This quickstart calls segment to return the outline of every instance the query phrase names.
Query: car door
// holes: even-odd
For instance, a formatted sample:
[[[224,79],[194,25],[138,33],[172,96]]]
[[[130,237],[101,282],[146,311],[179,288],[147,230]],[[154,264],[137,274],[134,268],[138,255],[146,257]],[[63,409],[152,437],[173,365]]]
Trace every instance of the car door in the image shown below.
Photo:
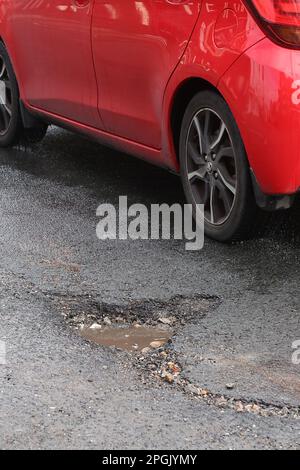
[[[92,42],[96,72],[99,85],[99,109],[107,131],[154,148],[161,148],[161,127],[163,96],[168,80],[184,53],[200,11],[200,0],[95,0],[92,27]]]
[[[97,103],[98,92],[91,48],[91,23],[94,0],[40,0],[36,1],[28,0],[16,0],[10,26],[13,41],[15,60],[26,98],[31,105],[61,116],[92,126],[101,127]]]

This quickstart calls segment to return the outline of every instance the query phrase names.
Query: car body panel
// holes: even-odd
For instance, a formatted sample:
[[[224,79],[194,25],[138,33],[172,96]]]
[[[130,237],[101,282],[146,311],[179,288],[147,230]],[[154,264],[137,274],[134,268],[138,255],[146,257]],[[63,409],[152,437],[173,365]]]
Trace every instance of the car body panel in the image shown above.
[[[103,127],[97,107],[98,93],[91,46],[90,35],[93,2],[88,2],[87,8],[77,8],[72,0],[67,0],[63,3],[59,0],[41,0],[37,2],[26,0],[15,0],[6,2],[5,20],[7,33],[2,35],[12,57],[18,80],[22,85],[23,93],[28,104],[95,127]]]
[[[201,4],[201,0],[145,0],[141,1],[131,0],[116,0],[109,2],[105,0],[96,0],[94,8],[92,36],[95,66],[99,85],[99,108],[107,130],[112,133],[158,149],[161,148],[161,133],[162,107],[164,92],[169,79],[185,51],[194,27],[198,18]]]
[[[222,78],[219,87],[222,94],[230,106],[242,136],[250,163],[262,192],[269,194],[293,194],[300,188],[300,175],[299,171],[300,151],[300,82],[295,78],[300,76],[300,51],[288,50],[279,47],[266,38],[250,49],[238,59]]]
[[[242,0],[147,0],[141,1],[105,0],[66,0],[63,4],[59,1],[7,0],[0,5],[0,34],[9,52],[17,76],[22,101],[29,110],[49,121],[83,133],[102,142],[177,172],[180,170],[171,121],[173,106],[178,94],[191,80],[199,79],[199,90],[209,85],[224,97],[234,116],[241,132],[251,167],[262,190],[268,194],[290,194],[296,192],[300,186],[299,124],[300,112],[300,52],[289,50],[271,42],[249,12]]]
[[[242,1],[220,1],[217,0],[203,3],[200,17],[185,53],[169,81],[165,94],[163,116],[163,153],[170,166],[179,169],[171,128],[171,115],[174,99],[183,85],[193,78],[200,78],[217,89],[220,79],[235,61],[239,58],[242,53],[265,37],[245,7]],[[235,27],[232,27],[232,18],[234,18]],[[217,27],[222,24],[223,29]]]

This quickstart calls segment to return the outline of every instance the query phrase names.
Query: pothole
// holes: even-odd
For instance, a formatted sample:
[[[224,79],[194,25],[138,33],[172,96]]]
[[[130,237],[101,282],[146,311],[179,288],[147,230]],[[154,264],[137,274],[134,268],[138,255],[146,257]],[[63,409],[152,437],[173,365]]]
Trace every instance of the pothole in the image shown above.
[[[203,401],[210,405],[223,409],[230,409],[236,412],[255,414],[264,417],[274,416],[300,418],[300,407],[279,406],[269,403],[234,398],[224,395],[219,395],[191,383],[182,374],[183,370],[179,357],[174,348],[173,340],[186,323],[200,320],[220,305],[221,301],[218,297],[201,295],[197,295],[190,297],[177,295],[166,301],[152,300],[133,301],[123,305],[112,304],[96,301],[91,295],[69,296],[57,293],[51,294],[47,293],[47,297],[65,319],[68,325],[85,339],[105,347],[110,347],[129,352],[130,362],[138,372],[143,383],[152,382],[160,384],[166,382],[179,389],[184,393],[194,399]]]
[[[160,378],[169,383],[174,383],[180,376],[182,368],[177,359],[174,347],[173,340],[185,324],[195,321],[199,322],[211,311],[215,310],[221,303],[219,297],[196,294],[192,296],[177,295],[165,301],[152,299],[133,301],[123,305],[101,302],[93,299],[91,295],[69,296],[56,294],[48,296],[65,319],[68,325],[77,331],[84,339],[102,346],[123,350],[130,353],[131,362],[141,373],[143,381],[155,378]]]
[[[63,316],[69,325],[76,328],[89,327],[94,323],[98,323],[101,326],[133,326],[137,324],[141,326],[165,328],[170,327],[175,331],[185,324],[194,320],[198,321],[205,317],[209,311],[213,310],[220,304],[220,300],[217,296],[195,295],[190,297],[178,295],[171,298],[165,301],[150,299],[135,301],[131,301],[123,305],[110,303],[100,302],[94,299],[89,295],[71,296],[56,294],[48,295],[54,303],[56,308]]]
[[[137,324],[135,326],[111,327],[108,326],[103,328],[98,324],[94,324],[89,327],[83,326],[80,330],[80,335],[87,340],[102,346],[111,347],[131,352],[134,351],[142,351],[146,353],[147,348],[155,348],[164,346],[169,341],[170,341],[173,334],[171,330],[161,329],[152,327],[144,327]]]

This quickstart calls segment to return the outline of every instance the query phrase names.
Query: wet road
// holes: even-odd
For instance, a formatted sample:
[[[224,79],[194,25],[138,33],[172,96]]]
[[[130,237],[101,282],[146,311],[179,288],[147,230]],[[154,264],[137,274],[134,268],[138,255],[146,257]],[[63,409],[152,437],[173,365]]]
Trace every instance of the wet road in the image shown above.
[[[198,253],[186,252],[181,241],[99,241],[96,236],[96,209],[102,202],[117,203],[120,195],[127,195],[130,203],[184,202],[179,178],[142,162],[54,128],[48,134],[43,144],[33,148],[0,152],[0,251],[0,303],[1,315],[0,340],[6,343],[6,365],[0,365],[0,448],[15,448],[300,448],[299,400],[300,396],[300,365],[292,365],[292,342],[300,340],[299,301],[300,203],[275,221],[263,239],[231,246],[206,241],[204,249]],[[147,379],[147,369],[137,368],[134,355],[97,346],[83,340],[65,321],[64,308],[84,315],[97,306],[126,311],[131,303],[152,301],[171,306],[176,296],[184,296],[185,303],[174,313],[182,319],[196,295],[213,304],[199,315],[195,314],[177,325],[173,342],[174,352],[183,369],[182,376],[190,385],[207,390],[209,399],[194,397],[178,386]],[[261,407],[265,412],[259,413],[256,407]]]

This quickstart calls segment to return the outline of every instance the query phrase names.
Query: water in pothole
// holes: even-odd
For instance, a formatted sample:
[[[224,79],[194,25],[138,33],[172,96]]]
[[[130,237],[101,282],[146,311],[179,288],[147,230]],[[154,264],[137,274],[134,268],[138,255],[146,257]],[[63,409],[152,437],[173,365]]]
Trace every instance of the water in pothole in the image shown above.
[[[87,340],[106,347],[114,347],[128,351],[140,351],[145,348],[150,346],[153,343],[161,343],[161,347],[168,342],[172,336],[172,332],[163,329],[146,327],[141,326],[137,328],[138,327],[106,327],[102,329],[92,329],[88,327],[84,327],[79,331],[82,337]]]

